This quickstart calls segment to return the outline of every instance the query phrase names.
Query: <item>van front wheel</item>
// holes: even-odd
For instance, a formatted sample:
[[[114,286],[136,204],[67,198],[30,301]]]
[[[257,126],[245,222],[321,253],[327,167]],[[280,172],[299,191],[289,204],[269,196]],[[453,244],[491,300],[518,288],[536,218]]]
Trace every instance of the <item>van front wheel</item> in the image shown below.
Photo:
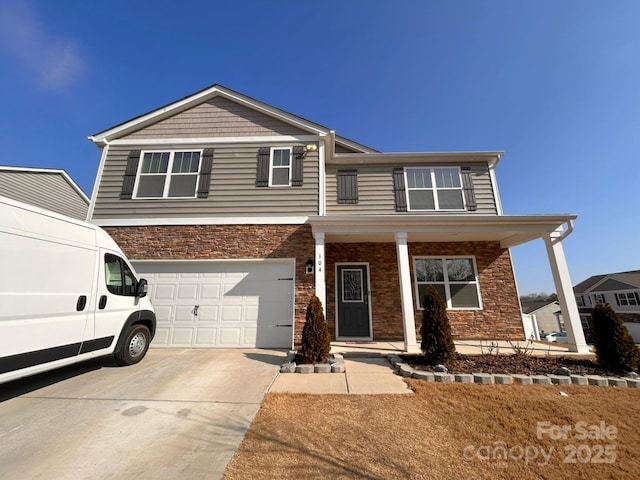
[[[124,341],[118,350],[114,354],[116,362],[120,365],[131,365],[139,362],[146,354],[149,346],[151,335],[149,329],[143,325],[134,325],[128,330]]]

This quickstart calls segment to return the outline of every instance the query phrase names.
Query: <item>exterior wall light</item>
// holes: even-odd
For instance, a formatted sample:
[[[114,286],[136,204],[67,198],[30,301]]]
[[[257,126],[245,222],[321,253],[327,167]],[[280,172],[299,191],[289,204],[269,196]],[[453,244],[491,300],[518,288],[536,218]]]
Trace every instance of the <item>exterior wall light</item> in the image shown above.
[[[308,259],[306,263],[306,273],[309,274],[313,274],[314,272],[314,263],[313,259]]]

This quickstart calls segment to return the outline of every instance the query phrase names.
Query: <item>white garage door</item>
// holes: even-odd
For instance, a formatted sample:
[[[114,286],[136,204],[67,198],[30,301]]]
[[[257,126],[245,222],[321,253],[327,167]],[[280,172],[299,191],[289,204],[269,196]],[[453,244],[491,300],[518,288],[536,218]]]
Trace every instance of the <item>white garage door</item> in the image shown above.
[[[245,262],[243,263],[134,262],[134,266],[141,277],[149,281],[149,294],[157,314],[157,331],[151,347],[200,347],[291,348],[293,341],[294,269],[293,262]]]

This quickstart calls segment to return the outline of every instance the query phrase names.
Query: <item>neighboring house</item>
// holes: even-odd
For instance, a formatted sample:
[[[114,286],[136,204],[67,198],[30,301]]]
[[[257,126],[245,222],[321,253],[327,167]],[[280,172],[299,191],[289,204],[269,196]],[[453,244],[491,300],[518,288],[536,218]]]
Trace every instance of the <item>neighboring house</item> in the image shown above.
[[[86,220],[90,200],[64,170],[54,169],[35,168],[0,166],[0,195],[78,219]]]
[[[540,336],[554,332],[565,332],[564,322],[558,301],[542,301],[538,302],[523,303],[522,306],[523,313],[530,315],[535,315],[537,325]]]
[[[574,292],[580,315],[583,322],[588,322],[593,308],[598,302],[607,303],[622,317],[629,331],[637,343],[640,343],[640,270],[598,275],[590,277],[574,287]]]
[[[201,347],[258,347],[289,348],[300,343],[307,305],[314,292],[322,301],[333,338],[349,341],[404,340],[406,351],[418,351],[416,333],[422,316],[421,299],[428,284],[433,284],[447,303],[453,334],[458,338],[524,339],[523,324],[509,248],[541,237],[545,240],[560,300],[568,305],[571,349],[586,351],[561,241],[571,232],[574,215],[503,215],[494,172],[502,152],[383,153],[341,136],[330,129],[216,84],[192,95],[88,137],[103,151],[88,214],[90,221],[103,226],[122,247],[138,271],[150,281],[151,295],[159,320],[154,346]]]

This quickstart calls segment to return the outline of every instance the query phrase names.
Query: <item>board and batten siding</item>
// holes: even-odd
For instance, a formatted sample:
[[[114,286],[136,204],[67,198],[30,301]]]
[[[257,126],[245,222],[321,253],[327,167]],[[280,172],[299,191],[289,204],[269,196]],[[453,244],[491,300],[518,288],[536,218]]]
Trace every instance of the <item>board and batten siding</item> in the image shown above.
[[[174,150],[184,150],[210,148],[214,149],[209,196],[204,199],[142,199],[120,200],[120,196],[128,155],[131,150],[168,150],[169,148],[153,148],[110,146],[99,186],[92,219],[117,218],[121,219],[171,217],[181,218],[196,217],[287,216],[297,216],[318,215],[318,152],[310,152],[304,160],[304,181],[301,187],[255,187],[258,148],[262,146],[273,146],[292,147],[291,143],[273,143],[269,145],[241,144],[207,145],[197,145],[186,147],[170,148]]]
[[[252,136],[303,135],[311,133],[222,97],[216,97],[210,100],[132,133],[122,138],[133,139],[176,138],[235,137]]]
[[[0,171],[0,195],[80,220],[86,220],[88,208],[88,204],[60,173],[7,171]]]
[[[327,168],[326,181],[327,215],[334,215],[369,214],[373,215],[396,214],[395,208],[392,173],[394,168],[401,165],[367,166],[357,165],[345,166]],[[475,196],[477,203],[477,211],[463,213],[488,214],[497,214],[496,206],[488,168],[487,164],[464,164],[470,167]],[[356,168],[358,172],[358,204],[338,204],[337,198],[337,170]],[[402,212],[403,215],[411,214],[446,213],[450,214],[455,212],[430,212],[421,211],[417,212]]]

